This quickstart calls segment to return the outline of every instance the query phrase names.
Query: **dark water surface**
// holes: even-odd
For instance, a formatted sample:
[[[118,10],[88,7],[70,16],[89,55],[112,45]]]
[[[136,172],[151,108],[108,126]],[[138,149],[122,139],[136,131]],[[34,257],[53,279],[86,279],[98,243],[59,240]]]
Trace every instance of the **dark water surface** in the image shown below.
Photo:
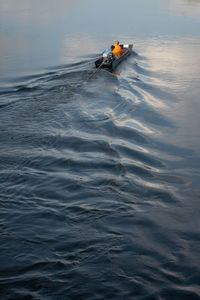
[[[200,299],[200,199],[199,172],[200,136],[199,132],[200,98],[200,1],[125,0],[117,6],[115,1],[28,1],[0,0],[0,188],[0,299],[171,299]],[[94,69],[94,60],[104,48],[110,45],[117,37],[121,41],[134,43],[136,52],[120,65],[115,74]],[[119,27],[113,26],[118,17]]]

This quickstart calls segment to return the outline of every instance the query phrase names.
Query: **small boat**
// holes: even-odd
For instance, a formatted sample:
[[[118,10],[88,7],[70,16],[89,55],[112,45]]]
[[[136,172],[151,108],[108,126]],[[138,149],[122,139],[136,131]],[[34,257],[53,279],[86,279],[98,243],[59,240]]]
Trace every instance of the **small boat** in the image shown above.
[[[113,71],[119,64],[120,63],[124,60],[132,53],[133,45],[131,44],[122,44],[124,45],[120,45],[122,49],[124,52],[124,54],[118,58],[113,56],[108,55],[105,57],[103,57],[103,56],[96,61],[95,60],[95,64],[96,68],[100,68],[110,70],[108,71]]]

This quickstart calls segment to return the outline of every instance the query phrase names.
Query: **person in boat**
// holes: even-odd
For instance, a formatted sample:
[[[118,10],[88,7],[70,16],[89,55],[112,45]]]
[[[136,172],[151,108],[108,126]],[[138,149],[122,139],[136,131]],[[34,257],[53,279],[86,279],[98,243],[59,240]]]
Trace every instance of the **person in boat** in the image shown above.
[[[113,52],[112,50],[113,53],[117,58],[123,55],[124,53],[124,51],[123,51],[121,46],[119,45],[119,41],[116,41],[114,47]]]
[[[114,45],[111,45],[110,50],[111,48],[112,53],[115,47]]]
[[[108,48],[104,50],[102,54],[104,58],[105,57],[109,55],[114,58],[114,56],[113,51],[114,47],[115,46],[111,45],[110,49]]]

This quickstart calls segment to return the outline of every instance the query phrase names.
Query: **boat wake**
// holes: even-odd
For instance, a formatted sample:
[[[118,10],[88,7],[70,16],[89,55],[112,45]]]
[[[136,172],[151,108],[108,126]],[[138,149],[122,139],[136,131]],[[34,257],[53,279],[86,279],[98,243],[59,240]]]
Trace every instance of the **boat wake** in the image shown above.
[[[1,90],[0,116],[1,163],[1,208],[4,215],[1,220],[2,239],[1,244],[2,255],[6,257],[7,264],[1,264],[4,299],[11,299],[6,296],[8,289],[12,299],[29,297],[39,299],[47,296],[56,300],[62,295],[70,295],[73,299],[78,298],[90,299],[95,290],[98,299],[130,299],[134,295],[156,298],[156,294],[165,295],[165,288],[170,283],[173,288],[173,295],[187,291],[188,278],[181,284],[181,278],[185,266],[179,267],[179,261],[185,261],[188,252],[180,250],[186,248],[178,237],[186,230],[184,225],[174,228],[173,217],[171,213],[180,201],[180,189],[188,184],[186,178],[180,173],[178,164],[188,150],[170,145],[166,139],[166,133],[173,133],[176,127],[167,115],[172,99],[176,100],[169,89],[165,89],[159,74],[149,70],[145,58],[132,55],[118,67],[115,73],[95,69],[93,59],[51,70],[43,74],[21,78],[17,84]],[[170,252],[171,244],[178,252]],[[192,264],[194,277],[196,268]],[[153,282],[153,290],[148,282]],[[177,161],[177,169],[173,167]],[[170,226],[165,225],[169,220]]]

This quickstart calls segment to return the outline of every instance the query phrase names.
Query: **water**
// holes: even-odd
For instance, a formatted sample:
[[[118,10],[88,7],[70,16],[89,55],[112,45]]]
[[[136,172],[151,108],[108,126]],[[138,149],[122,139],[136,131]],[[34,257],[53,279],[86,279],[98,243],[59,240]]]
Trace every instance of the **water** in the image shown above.
[[[199,165],[200,144],[199,140],[200,110],[199,98],[200,60],[200,1],[170,0],[161,1],[126,0],[116,5],[116,1],[36,1],[0,0],[0,159],[0,232],[0,289],[1,299],[174,299],[200,299],[200,254]],[[116,39],[134,43],[135,53],[120,65],[114,74],[101,70],[95,72],[94,61],[101,51]]]

